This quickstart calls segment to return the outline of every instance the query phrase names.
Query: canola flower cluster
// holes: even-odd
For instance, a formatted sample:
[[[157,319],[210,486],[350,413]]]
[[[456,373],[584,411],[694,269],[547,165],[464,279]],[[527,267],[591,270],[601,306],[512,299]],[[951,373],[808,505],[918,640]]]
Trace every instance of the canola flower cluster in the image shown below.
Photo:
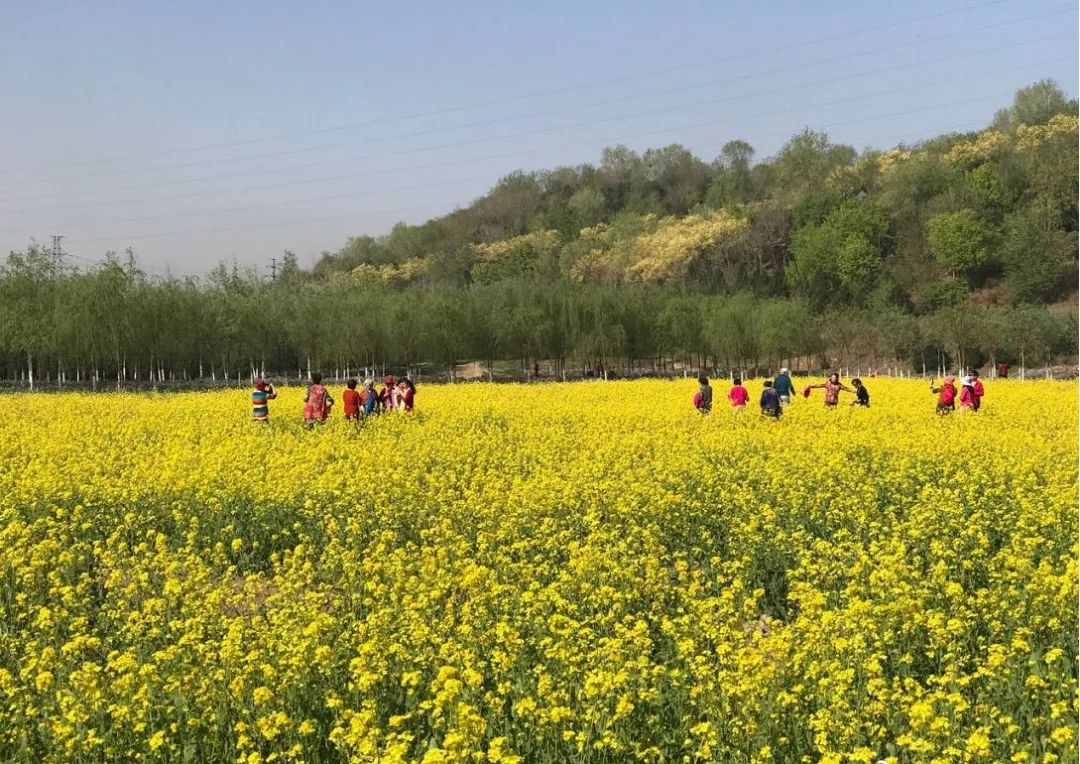
[[[1063,382],[989,382],[981,413],[938,417],[925,382],[868,379],[874,407],[825,409],[819,398],[797,399],[779,422],[727,409],[720,382],[712,415],[692,411],[693,380],[520,385],[421,386],[417,413],[302,429],[302,389],[282,389],[266,428],[250,421],[247,391],[156,395],[21,394],[0,396],[0,758],[6,762],[627,762],[1056,762],[1077,758],[1077,385]]]

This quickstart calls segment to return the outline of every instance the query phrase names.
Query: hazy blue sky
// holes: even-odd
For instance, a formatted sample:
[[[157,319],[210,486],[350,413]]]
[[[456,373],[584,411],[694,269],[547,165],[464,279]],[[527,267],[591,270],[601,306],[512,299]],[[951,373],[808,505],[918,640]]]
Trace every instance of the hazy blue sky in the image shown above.
[[[834,140],[866,148],[984,126],[1017,88],[1043,77],[1054,77],[1071,96],[1077,92],[1077,14],[1074,0],[947,0],[733,3],[706,2],[374,3],[341,2],[0,2],[0,250],[20,249],[58,232],[78,265],[131,245],[149,270],[199,274],[220,260],[260,265],[290,248],[308,265],[323,249],[337,250],[350,235],[386,233],[396,221],[418,222],[469,203],[507,172],[597,161],[603,146],[621,142],[639,150],[679,142],[708,160],[731,138],[747,139],[766,158],[803,126],[826,129]]]

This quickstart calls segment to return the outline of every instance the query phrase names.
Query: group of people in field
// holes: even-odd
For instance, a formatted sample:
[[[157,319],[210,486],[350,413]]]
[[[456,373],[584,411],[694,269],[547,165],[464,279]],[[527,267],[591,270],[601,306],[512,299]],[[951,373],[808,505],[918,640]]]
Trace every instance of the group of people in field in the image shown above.
[[[344,419],[358,423],[368,417],[391,412],[412,412],[414,408],[416,389],[411,379],[404,377],[397,380],[391,375],[387,375],[377,390],[372,379],[365,379],[361,389],[357,379],[349,379],[341,396]],[[322,374],[311,374],[311,383],[305,392],[303,413],[305,426],[311,428],[328,420],[336,402],[322,382]],[[251,395],[252,419],[264,423],[269,421],[269,402],[277,397],[277,391],[271,383],[263,379],[258,379],[254,383]]]
[[[776,419],[780,418],[784,406],[789,404],[794,394],[795,388],[788,370],[785,366],[775,378],[763,381],[763,389],[759,398],[759,406],[762,414]],[[699,389],[694,398],[694,406],[702,415],[711,412],[713,393],[708,377],[702,376],[698,379]],[[750,394],[740,377],[734,377],[727,397],[733,409],[742,410],[746,408],[750,400]],[[833,375],[829,382],[811,387],[826,387],[827,405],[835,405],[837,391],[832,388],[833,377],[839,385],[838,375]],[[860,394],[859,401],[865,401],[862,405],[869,405],[869,394]],[[853,383],[858,385],[859,389],[865,391],[857,378]],[[804,395],[809,395],[809,388],[804,391]]]
[[[931,379],[931,392],[938,396],[936,409],[938,414],[945,415],[955,411],[958,403],[961,411],[979,411],[985,391],[977,370],[973,369],[962,378],[958,389],[955,376],[947,375],[940,386],[935,386]],[[839,373],[832,373],[825,382],[806,386],[801,390],[803,397],[809,398],[814,389],[824,389],[824,405],[830,408],[838,406],[841,392],[852,393],[855,397],[849,404],[853,406],[870,407],[870,393],[860,377],[853,378],[849,387],[842,382]],[[759,403],[761,414],[778,420],[785,406],[789,404],[796,391],[788,369],[783,367],[777,377],[764,381]],[[702,376],[698,378],[699,388],[693,399],[694,408],[704,415],[712,411],[713,390],[707,377]],[[733,377],[727,397],[733,409],[740,410],[745,409],[750,399],[750,394],[739,377]]]
[[[972,369],[969,373],[961,378],[959,389],[956,385],[956,379],[954,375],[945,375],[940,386],[935,386],[931,380],[930,391],[938,396],[936,410],[939,415],[947,415],[956,410],[958,405],[961,412],[968,411],[979,411],[985,391],[977,370]]]

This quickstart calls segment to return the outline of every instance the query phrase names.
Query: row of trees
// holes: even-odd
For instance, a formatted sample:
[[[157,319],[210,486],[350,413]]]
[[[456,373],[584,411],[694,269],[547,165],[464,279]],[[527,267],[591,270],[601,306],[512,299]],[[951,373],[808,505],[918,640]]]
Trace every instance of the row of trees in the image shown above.
[[[692,368],[774,367],[800,357],[804,366],[902,363],[915,371],[1004,360],[1037,364],[1071,348],[1076,332],[1075,316],[1036,306],[1000,308],[948,308],[921,316],[846,308],[818,314],[806,301],[758,297],[748,292],[727,296],[687,293],[660,286],[589,287],[506,280],[468,290],[360,288],[343,280],[264,282],[251,273],[219,268],[208,279],[167,280],[148,278],[132,259],[113,258],[88,273],[65,270],[45,252],[35,249],[10,256],[0,276],[0,370],[5,377],[70,382],[212,378],[239,380],[261,370],[301,374],[313,369],[415,368],[426,364],[429,373],[452,374],[462,361],[479,361],[490,370],[500,361],[514,360],[527,370],[536,361],[553,362],[556,373],[603,364],[606,369],[663,370],[675,361]]]

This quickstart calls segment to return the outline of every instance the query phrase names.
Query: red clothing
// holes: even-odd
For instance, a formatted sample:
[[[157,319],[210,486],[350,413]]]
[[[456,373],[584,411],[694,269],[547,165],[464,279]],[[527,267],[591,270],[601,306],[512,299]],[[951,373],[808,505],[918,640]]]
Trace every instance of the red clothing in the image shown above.
[[[392,386],[384,385],[381,391],[378,392],[379,400],[383,408],[388,411],[393,411],[396,407],[396,391]]]
[[[400,394],[400,400],[402,408],[405,412],[409,412],[413,411],[413,406],[415,391],[408,387],[404,392]]]
[[[326,420],[328,413],[328,407],[327,402],[329,397],[326,388],[320,384],[312,384],[309,388],[305,400],[305,409],[304,413],[305,421]]]
[[[355,417],[359,415],[361,402],[361,398],[360,393],[353,389],[347,389],[342,393],[342,398],[344,413],[345,417]]]
[[[971,387],[967,385],[963,385],[960,390],[959,397],[959,401],[961,408],[968,407],[974,407],[975,396]]]
[[[749,394],[745,387],[741,385],[737,385],[732,387],[728,394],[729,399],[733,407],[745,407],[749,399]]]
[[[839,383],[835,383],[830,380],[824,383],[825,397],[825,405],[836,405],[838,402],[838,397],[839,391],[844,387]]]
[[[984,387],[980,380],[976,380],[973,385],[974,398],[973,403],[973,409],[978,411],[981,406],[981,400],[984,394]]]
[[[956,387],[950,383],[948,384],[943,384],[940,389],[939,398],[939,405],[952,405],[954,401],[957,392]]]

